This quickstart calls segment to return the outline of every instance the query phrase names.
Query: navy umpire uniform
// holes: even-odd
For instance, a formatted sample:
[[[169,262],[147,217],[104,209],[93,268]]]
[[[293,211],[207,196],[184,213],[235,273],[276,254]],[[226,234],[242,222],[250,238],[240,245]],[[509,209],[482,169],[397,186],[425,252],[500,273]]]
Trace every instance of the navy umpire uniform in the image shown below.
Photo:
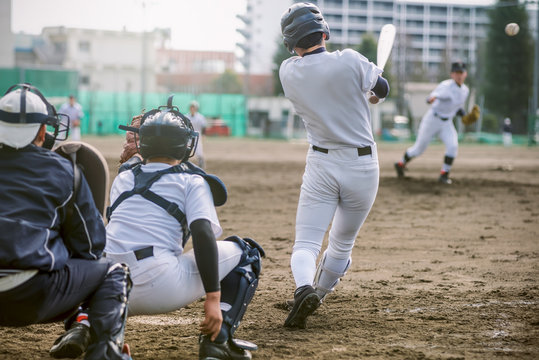
[[[43,147],[47,125],[55,128],[54,137],[58,135],[60,124],[59,117],[54,109],[37,89],[27,83],[12,86],[0,101],[0,206],[0,326],[25,326],[31,324],[59,321],[67,319],[83,304],[89,308],[88,319],[91,327],[87,359],[128,359],[129,355],[122,352],[128,295],[131,285],[127,266],[104,261],[101,257],[105,244],[105,227],[100,213],[95,205],[90,188],[82,173],[80,177],[80,187],[75,191],[74,166],[71,161]],[[75,354],[51,354],[56,357],[64,357]]]

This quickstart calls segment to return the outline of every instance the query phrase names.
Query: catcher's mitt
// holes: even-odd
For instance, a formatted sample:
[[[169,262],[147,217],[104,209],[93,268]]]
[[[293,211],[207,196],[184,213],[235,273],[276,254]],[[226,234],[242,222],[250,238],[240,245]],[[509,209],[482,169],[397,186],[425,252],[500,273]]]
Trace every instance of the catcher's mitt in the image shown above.
[[[462,117],[462,123],[465,125],[469,125],[474,123],[479,119],[480,115],[480,110],[479,105],[475,104],[470,112]]]
[[[133,132],[129,131],[126,134],[126,141],[123,145],[123,150],[120,156],[120,164],[124,163],[132,157],[138,154],[138,144],[135,143],[135,137]],[[131,126],[134,127],[139,128],[142,117],[142,114],[133,117],[131,122]],[[138,136],[136,140],[139,140]]]

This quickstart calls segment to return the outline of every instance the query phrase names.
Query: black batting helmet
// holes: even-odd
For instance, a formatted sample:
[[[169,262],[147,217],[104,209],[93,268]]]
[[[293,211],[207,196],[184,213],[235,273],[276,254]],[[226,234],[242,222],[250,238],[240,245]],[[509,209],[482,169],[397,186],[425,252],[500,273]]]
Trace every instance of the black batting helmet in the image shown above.
[[[152,110],[144,114],[141,123],[139,131],[140,139],[140,152],[144,159],[160,156],[169,157],[183,161],[187,161],[194,153],[198,140],[198,132],[195,132],[189,119],[179,112],[178,108],[172,105],[172,100],[173,96],[170,95],[167,106],[162,106],[157,109]]]
[[[303,2],[292,5],[281,17],[281,27],[284,44],[292,54],[299,40],[308,35],[317,32],[321,32],[326,34],[326,39],[329,39],[330,33],[329,27],[327,23],[324,19],[318,7],[311,3]]]

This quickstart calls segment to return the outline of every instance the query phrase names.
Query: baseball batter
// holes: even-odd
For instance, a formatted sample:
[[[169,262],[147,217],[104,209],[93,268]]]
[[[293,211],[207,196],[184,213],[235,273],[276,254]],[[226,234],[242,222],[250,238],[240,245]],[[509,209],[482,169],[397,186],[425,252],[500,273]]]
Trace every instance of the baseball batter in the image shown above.
[[[423,117],[420,123],[416,141],[414,145],[406,150],[401,160],[394,165],[399,178],[404,177],[404,171],[407,164],[412,159],[422,154],[435,136],[438,136],[445,145],[446,149],[439,179],[441,183],[448,184],[452,183],[449,174],[453,162],[457,155],[458,149],[458,135],[452,120],[456,115],[461,116],[465,116],[464,107],[465,102],[469,94],[469,89],[464,83],[467,76],[466,64],[459,62],[454,62],[451,67],[451,78],[441,82],[429,96],[426,103],[433,105]]]
[[[377,192],[379,180],[379,168],[376,146],[373,138],[367,95],[372,89],[372,103],[388,95],[389,89],[387,81],[381,76],[382,70],[356,51],[349,49],[342,51],[328,52],[325,48],[325,40],[329,39],[329,28],[320,11],[315,5],[308,3],[298,3],[291,6],[281,17],[281,27],[285,45],[290,52],[296,52],[297,56],[285,60],[280,67],[280,77],[286,97],[291,100],[297,113],[304,121],[310,146],[307,156],[297,211],[295,241],[291,258],[291,269],[295,280],[294,305],[285,322],[286,327],[305,327],[307,317],[313,313],[327,294],[331,292],[350,266],[352,250],[358,233],[374,202]],[[323,239],[331,221],[328,246],[317,265],[317,259],[321,251]]]

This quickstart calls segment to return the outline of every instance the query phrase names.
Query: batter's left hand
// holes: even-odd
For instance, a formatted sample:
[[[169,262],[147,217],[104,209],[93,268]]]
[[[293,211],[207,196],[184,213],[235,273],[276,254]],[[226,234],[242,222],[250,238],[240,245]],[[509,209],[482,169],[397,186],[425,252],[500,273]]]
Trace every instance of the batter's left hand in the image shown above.
[[[218,335],[220,331],[223,319],[220,307],[220,299],[221,295],[220,290],[216,292],[211,292],[206,294],[206,299],[204,303],[204,307],[205,317],[200,326],[200,331],[206,335],[210,335],[211,341],[214,341]]]

